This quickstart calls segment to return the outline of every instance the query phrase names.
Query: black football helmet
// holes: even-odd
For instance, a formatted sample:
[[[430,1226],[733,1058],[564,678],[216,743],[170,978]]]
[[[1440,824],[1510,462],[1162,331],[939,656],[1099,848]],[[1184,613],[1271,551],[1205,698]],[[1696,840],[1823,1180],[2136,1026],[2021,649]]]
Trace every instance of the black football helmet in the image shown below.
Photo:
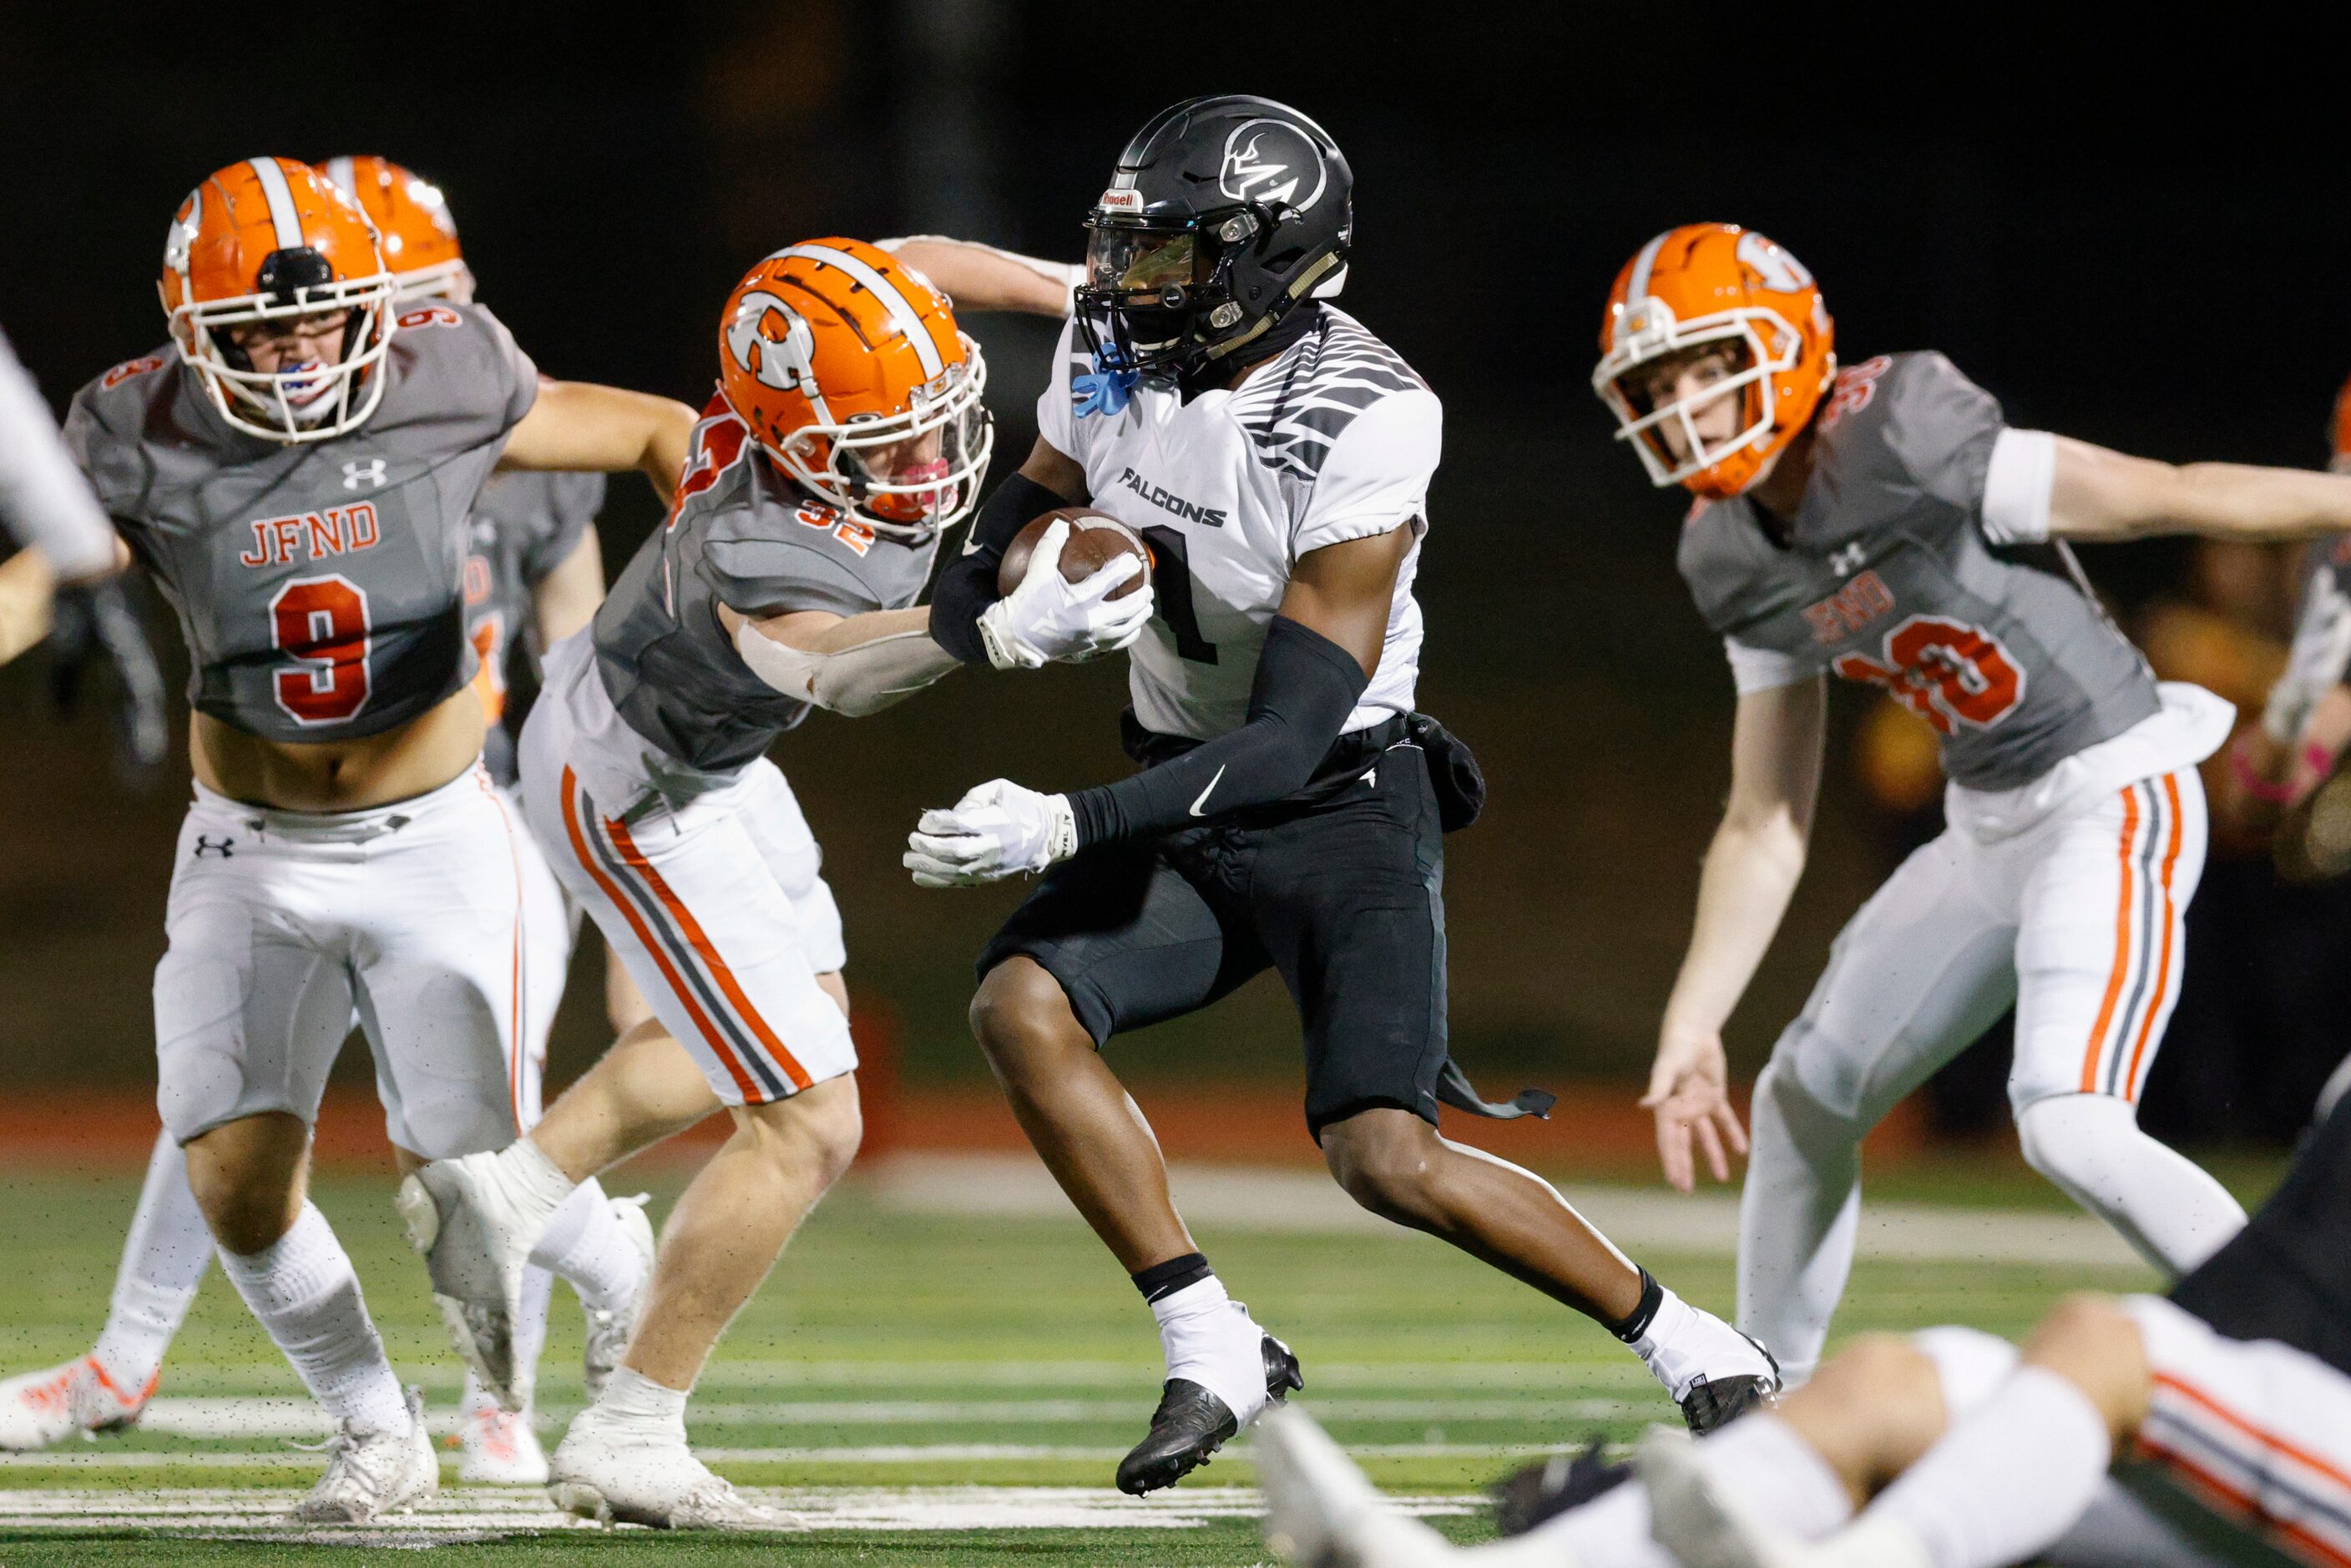
[[[1352,233],[1352,174],[1344,156],[1317,123],[1281,103],[1254,96],[1221,95],[1192,99],[1158,113],[1131,140],[1090,216],[1086,282],[1076,290],[1079,323],[1097,356],[1121,371],[1179,372],[1226,356],[1260,336],[1303,298],[1334,296],[1343,283]]]

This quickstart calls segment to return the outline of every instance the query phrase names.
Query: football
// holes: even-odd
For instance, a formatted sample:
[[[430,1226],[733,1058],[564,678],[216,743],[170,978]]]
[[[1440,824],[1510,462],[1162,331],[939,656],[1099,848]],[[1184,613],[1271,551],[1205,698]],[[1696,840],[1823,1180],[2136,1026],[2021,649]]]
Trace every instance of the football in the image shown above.
[[[1122,554],[1133,554],[1143,559],[1143,573],[1110,594],[1112,600],[1123,599],[1151,581],[1153,561],[1148,547],[1131,527],[1105,513],[1081,506],[1049,510],[1024,527],[1008,548],[998,570],[998,592],[1009,595],[1026,577],[1033,551],[1054,519],[1067,519],[1072,533],[1063,548],[1059,565],[1065,581],[1081,581]]]

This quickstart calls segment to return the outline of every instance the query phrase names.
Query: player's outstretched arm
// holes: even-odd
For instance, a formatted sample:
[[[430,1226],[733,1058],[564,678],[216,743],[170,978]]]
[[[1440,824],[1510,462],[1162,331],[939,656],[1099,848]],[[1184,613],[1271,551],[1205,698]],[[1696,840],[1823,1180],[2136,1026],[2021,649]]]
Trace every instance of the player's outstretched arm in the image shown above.
[[[924,235],[881,240],[876,244],[915,269],[950,297],[958,312],[1007,311],[1066,319],[1072,309],[1072,291],[1083,279],[1083,267],[1027,256],[976,242]]]
[[[2046,533],[2049,538],[2095,542],[2177,534],[2259,541],[2304,539],[2351,530],[2351,476],[2222,463],[2170,464],[2127,455],[2070,438],[2052,436]]]
[[[967,885],[1037,871],[1092,844],[1155,835],[1282,799],[1303,787],[1339,736],[1378,665],[1398,572],[1416,538],[1413,523],[1405,519],[1385,533],[1329,545],[1301,555],[1260,653],[1246,723],[1158,767],[1114,783],[1065,795],[1044,795],[1002,779],[974,789],[954,810],[925,811],[903,859],[921,886]]]
[[[510,433],[498,466],[503,469],[601,472],[640,471],[647,476],[664,503],[673,498],[686,465],[695,413],[674,400],[590,383],[548,382],[541,383],[532,407]]]
[[[928,607],[869,612],[845,617],[823,611],[799,611],[755,620],[722,604],[718,613],[746,664],[766,683],[783,694],[852,717],[879,712],[935,682],[959,664],[930,635]]]
[[[1745,1154],[1747,1140],[1728,1098],[1727,1062],[1719,1033],[1769,947],[1805,862],[1821,770],[1825,696],[1822,676],[1747,693],[1739,701],[1734,731],[1731,789],[1725,813],[1705,859],[1692,937],[1666,1009],[1656,1063],[1642,1104],[1654,1110],[1663,1173],[1673,1186],[1687,1193],[1695,1186],[1694,1150],[1702,1151],[1716,1181],[1729,1180],[1728,1153]]]

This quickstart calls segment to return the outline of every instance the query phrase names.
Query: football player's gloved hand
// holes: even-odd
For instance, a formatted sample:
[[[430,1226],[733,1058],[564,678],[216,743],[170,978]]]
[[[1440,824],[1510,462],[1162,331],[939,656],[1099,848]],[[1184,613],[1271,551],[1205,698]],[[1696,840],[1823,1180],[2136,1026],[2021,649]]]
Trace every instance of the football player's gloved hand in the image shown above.
[[[110,578],[93,582],[61,585],[56,590],[50,639],[53,653],[52,695],[61,713],[74,713],[89,667],[100,661],[111,665],[120,689],[116,715],[118,763],[129,778],[139,779],[161,766],[168,754],[170,733],[165,686],[156,658],[120,580]]]
[[[1050,661],[1078,662],[1129,646],[1141,635],[1155,607],[1148,583],[1115,601],[1108,597],[1144,570],[1141,560],[1130,555],[1108,564],[1074,584],[1063,580],[1059,562],[1071,529],[1066,520],[1057,519],[1036,544],[1026,576],[1013,591],[987,608],[978,618],[978,631],[991,664],[999,670],[1037,668]]]
[[[977,885],[1037,872],[1076,852],[1078,830],[1066,795],[1045,795],[1001,779],[971,789],[953,809],[924,811],[903,861],[918,886],[932,887]]]

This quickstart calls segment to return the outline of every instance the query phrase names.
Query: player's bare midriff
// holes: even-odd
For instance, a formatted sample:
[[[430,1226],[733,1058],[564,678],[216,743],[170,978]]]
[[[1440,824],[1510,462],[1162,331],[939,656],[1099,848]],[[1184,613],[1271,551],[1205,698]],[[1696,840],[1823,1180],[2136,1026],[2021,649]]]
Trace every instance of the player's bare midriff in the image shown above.
[[[470,687],[462,688],[427,712],[390,731],[345,741],[309,743],[267,741],[201,713],[194,714],[190,739],[194,778],[208,788],[239,801],[291,811],[340,812],[386,805],[424,794],[451,781],[473,765],[482,748],[486,722],[481,702]]]

